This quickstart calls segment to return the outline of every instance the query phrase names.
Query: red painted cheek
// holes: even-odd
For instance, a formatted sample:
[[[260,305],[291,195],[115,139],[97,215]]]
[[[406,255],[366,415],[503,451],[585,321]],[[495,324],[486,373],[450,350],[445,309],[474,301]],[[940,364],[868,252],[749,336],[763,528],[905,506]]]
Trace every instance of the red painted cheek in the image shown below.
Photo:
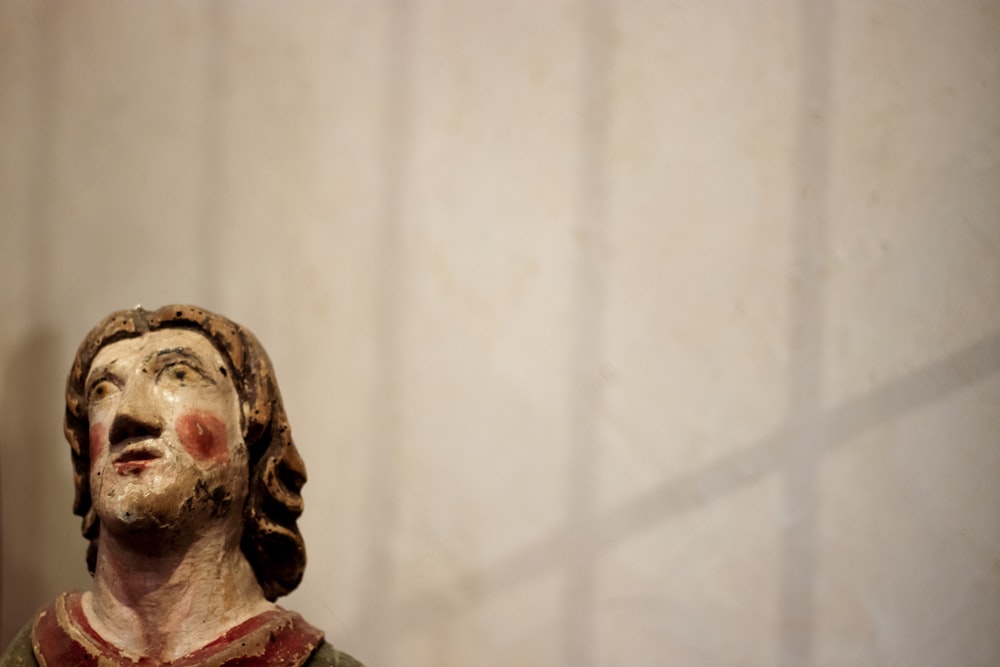
[[[222,462],[228,460],[229,456],[227,427],[223,421],[211,413],[198,411],[185,414],[178,418],[175,427],[182,445],[195,459],[205,462]]]
[[[97,460],[106,447],[106,430],[101,424],[91,424],[89,431],[89,453],[91,462]]]

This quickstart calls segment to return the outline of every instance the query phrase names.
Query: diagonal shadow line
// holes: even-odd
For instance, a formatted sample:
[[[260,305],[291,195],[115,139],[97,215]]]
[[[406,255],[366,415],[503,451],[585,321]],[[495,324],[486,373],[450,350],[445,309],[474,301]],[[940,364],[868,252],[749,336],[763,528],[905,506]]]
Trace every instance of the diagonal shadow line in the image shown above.
[[[840,440],[858,434],[877,423],[891,417],[899,416],[915,408],[929,404],[934,400],[985,380],[1000,371],[1000,332],[955,351],[942,359],[914,371],[905,377],[876,389],[869,393],[842,403],[829,412],[830,440]]]
[[[462,611],[469,599],[481,599],[550,571],[561,563],[578,560],[582,548],[593,556],[603,552],[642,530],[748,486],[782,470],[782,464],[799,436],[799,428],[785,426],[749,446],[697,471],[661,485],[599,516],[589,534],[594,538],[589,543],[581,544],[576,527],[556,529],[543,539],[507,557],[489,569],[465,573],[446,585],[415,594],[398,606],[396,613],[390,614],[383,626],[387,632],[402,632],[428,625],[441,618]],[[1000,373],[1000,333],[996,333],[870,392],[842,403],[817,415],[821,440],[816,449],[817,457],[830,452],[878,424],[903,415]]]

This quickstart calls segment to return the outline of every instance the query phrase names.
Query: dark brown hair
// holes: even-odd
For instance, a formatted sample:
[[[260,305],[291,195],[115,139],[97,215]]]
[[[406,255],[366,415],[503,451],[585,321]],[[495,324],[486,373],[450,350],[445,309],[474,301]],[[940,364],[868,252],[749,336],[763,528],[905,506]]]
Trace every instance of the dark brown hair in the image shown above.
[[[193,330],[202,334],[217,348],[226,361],[240,401],[242,434],[249,454],[249,493],[244,512],[244,524],[241,546],[267,599],[272,601],[292,591],[300,583],[305,565],[305,545],[296,523],[303,509],[301,489],[306,480],[305,466],[295,447],[271,363],[263,348],[251,332],[224,317],[194,306],[172,305],[148,312],[140,307],[111,314],[90,331],[79,347],[67,380],[64,431],[71,447],[75,487],[74,513],[83,517],[82,533],[90,542],[87,555],[88,569],[94,572],[101,525],[92,504],[89,481],[89,423],[85,384],[93,359],[103,347],[123,339],[137,337],[151,331],[174,328]]]

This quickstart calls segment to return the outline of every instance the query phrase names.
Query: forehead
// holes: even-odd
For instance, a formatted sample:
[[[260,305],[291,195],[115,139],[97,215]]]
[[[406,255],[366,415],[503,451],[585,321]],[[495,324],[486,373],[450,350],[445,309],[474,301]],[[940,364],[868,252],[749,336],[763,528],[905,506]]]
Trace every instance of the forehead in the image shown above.
[[[91,370],[109,365],[124,366],[143,363],[161,352],[181,349],[201,360],[205,364],[215,366],[225,365],[221,355],[208,338],[198,332],[185,329],[163,329],[144,334],[139,337],[121,340],[103,347],[95,357],[91,365]]]

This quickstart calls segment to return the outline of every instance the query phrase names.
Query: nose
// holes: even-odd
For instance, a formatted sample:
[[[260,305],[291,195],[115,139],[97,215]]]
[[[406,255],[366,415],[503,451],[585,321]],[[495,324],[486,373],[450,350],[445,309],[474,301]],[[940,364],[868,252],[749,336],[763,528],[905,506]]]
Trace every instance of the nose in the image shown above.
[[[109,434],[109,443],[112,448],[123,443],[134,440],[153,439],[159,437],[162,432],[162,425],[156,420],[142,418],[126,413],[119,412],[114,419]]]
[[[108,435],[109,444],[112,448],[125,442],[159,437],[163,430],[163,421],[142,388],[131,387],[126,389],[124,395],[112,422]]]

